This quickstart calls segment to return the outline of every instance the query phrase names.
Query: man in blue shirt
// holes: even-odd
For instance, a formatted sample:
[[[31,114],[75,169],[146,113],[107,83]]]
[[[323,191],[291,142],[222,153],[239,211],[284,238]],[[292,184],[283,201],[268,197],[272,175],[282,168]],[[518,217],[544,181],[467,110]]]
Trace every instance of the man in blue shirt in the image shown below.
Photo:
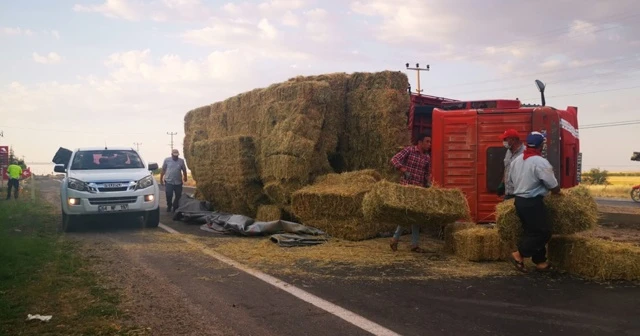
[[[551,237],[551,226],[548,220],[546,210],[543,199],[550,191],[555,194],[560,194],[560,187],[549,161],[542,156],[542,150],[545,138],[540,132],[532,132],[526,138],[526,148],[523,154],[514,159],[510,166],[510,172],[508,177],[514,188],[515,206],[517,214],[522,224],[523,234],[518,244],[518,250],[512,253],[512,261],[518,271],[527,272],[523,262],[523,258],[531,258],[536,265],[536,269],[542,271],[549,270],[550,266],[546,258],[546,245]]]

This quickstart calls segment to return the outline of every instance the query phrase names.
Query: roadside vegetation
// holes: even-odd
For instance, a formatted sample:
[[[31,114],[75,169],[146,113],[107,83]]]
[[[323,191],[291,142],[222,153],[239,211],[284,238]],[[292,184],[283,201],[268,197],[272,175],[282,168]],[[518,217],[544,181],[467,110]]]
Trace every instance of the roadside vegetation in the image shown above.
[[[89,261],[80,255],[78,245],[58,233],[59,215],[55,214],[52,207],[39,197],[32,201],[30,197],[0,202],[0,335],[134,335],[141,334],[131,327],[125,328],[120,324],[126,316],[118,308],[120,298],[117,291],[106,287],[98,276],[89,269]],[[37,320],[26,321],[28,314],[53,315],[48,323]]]
[[[629,199],[631,190],[632,187],[640,184],[640,172],[611,172],[595,168],[582,174],[582,184],[588,187],[594,197],[609,198],[616,198]]]

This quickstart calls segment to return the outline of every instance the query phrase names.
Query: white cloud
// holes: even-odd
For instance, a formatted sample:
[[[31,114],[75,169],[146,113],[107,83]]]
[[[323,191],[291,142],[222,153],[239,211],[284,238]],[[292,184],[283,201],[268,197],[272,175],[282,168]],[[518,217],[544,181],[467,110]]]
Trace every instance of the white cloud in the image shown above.
[[[139,0],[107,0],[103,3],[98,5],[86,5],[78,4],[74,5],[73,10],[79,12],[99,13],[110,18],[116,18],[131,21],[151,20],[160,22],[171,21],[178,21],[202,19],[208,18],[212,15],[212,11],[200,0],[149,0],[145,1]]]
[[[261,37],[262,37],[269,40],[273,40],[277,38],[278,34],[278,32],[276,28],[272,25],[269,22],[266,18],[263,18],[258,24],[258,28],[260,29],[261,33]]]
[[[287,11],[282,18],[282,24],[286,26],[296,27],[299,25],[299,21],[298,16],[297,16],[291,11]]]
[[[46,55],[41,55],[36,52],[35,51],[32,55],[35,62],[43,64],[55,64],[61,62],[62,59],[61,56],[54,52],[50,52]]]
[[[97,5],[82,5],[78,4],[74,5],[73,10],[77,12],[97,12],[111,18],[120,18],[131,21],[135,21],[140,19],[145,11],[145,7],[148,7],[141,1],[130,2],[126,0],[106,0],[103,4]]]
[[[3,27],[1,28],[0,29],[0,35],[13,36],[23,36],[21,35],[28,36],[32,36],[35,34],[31,30],[18,27]]]

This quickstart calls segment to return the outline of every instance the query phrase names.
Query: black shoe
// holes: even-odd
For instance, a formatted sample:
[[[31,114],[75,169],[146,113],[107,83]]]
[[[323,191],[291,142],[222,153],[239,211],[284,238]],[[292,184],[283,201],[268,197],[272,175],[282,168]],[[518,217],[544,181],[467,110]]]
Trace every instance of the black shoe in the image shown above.
[[[171,207],[167,207],[167,211],[169,214],[172,210],[171,209]]]

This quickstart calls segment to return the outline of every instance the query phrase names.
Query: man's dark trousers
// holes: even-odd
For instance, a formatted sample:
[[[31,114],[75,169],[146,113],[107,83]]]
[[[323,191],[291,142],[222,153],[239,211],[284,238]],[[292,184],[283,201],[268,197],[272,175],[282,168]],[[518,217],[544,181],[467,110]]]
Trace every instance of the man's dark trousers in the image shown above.
[[[9,179],[8,183],[8,187],[7,200],[10,199],[12,189],[14,189],[14,198],[16,199],[18,198],[19,190],[19,180],[17,179]]]
[[[522,224],[523,230],[523,234],[518,244],[518,250],[523,258],[527,258],[531,257],[534,263],[538,264],[546,261],[546,245],[551,237],[551,227],[547,217],[546,207],[545,207],[542,196],[530,198],[515,197],[515,206],[517,214]]]
[[[183,184],[173,185],[175,184],[166,183],[165,186],[166,197],[167,203],[167,208],[175,210],[179,205],[179,201],[181,197],[183,188]],[[175,194],[175,199],[172,198],[174,197],[174,192]]]

